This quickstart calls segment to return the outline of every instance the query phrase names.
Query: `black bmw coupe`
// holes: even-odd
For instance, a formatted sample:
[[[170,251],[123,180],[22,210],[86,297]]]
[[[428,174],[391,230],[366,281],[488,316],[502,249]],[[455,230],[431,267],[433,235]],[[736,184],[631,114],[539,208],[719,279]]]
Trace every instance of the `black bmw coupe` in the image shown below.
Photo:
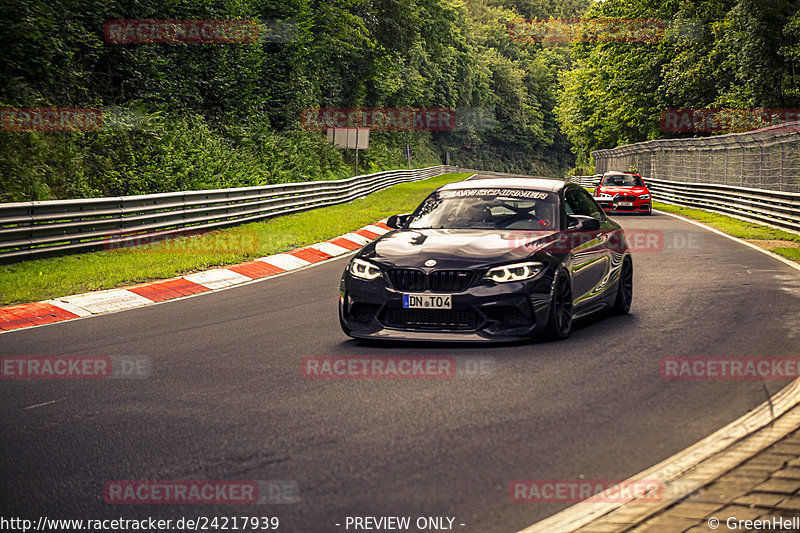
[[[507,341],[541,337],[564,339],[571,333],[573,319],[598,311],[629,312],[633,289],[633,270],[630,252],[622,228],[607,217],[591,196],[579,185],[558,180],[534,178],[474,178],[445,185],[428,196],[413,213],[391,216],[386,224],[395,229],[365,246],[352,258],[341,278],[339,312],[341,327],[348,336],[359,338],[450,341]]]

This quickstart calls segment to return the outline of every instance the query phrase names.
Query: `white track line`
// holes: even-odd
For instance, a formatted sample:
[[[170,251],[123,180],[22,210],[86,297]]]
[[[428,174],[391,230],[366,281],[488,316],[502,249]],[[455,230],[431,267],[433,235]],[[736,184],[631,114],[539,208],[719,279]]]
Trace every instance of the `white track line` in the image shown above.
[[[742,239],[730,235],[700,222],[675,214],[654,209],[653,211],[662,214],[674,217],[712,232],[749,247],[774,258],[800,271],[800,264],[797,263],[789,259],[759,247]]]
[[[754,434],[800,403],[800,377],[755,409],[704,439],[654,466],[626,480],[622,485],[639,480],[659,480],[664,486],[665,497],[662,502],[643,511],[640,520],[646,519],[659,509],[679,500],[744,461],[741,450],[733,450],[726,456],[725,450],[743,439],[748,438],[747,450],[749,458],[795,429],[797,425],[796,421],[776,427],[759,437]],[[524,529],[517,533],[567,533],[578,529],[629,504],[638,504],[633,499],[622,502],[581,502]],[[800,264],[702,223],[664,211],[653,210],[658,213],[674,217],[744,245],[776,259],[800,271]],[[693,474],[685,480],[679,479],[688,473]],[[631,523],[638,519],[630,518]]]

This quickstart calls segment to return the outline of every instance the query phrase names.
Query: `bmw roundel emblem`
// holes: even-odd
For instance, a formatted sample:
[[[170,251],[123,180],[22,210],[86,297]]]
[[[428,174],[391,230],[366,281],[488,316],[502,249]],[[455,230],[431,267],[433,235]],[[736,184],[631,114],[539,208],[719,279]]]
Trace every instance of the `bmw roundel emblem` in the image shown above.
[[[436,265],[437,263],[438,262],[434,259],[428,259],[430,260],[426,260],[424,264],[427,267],[432,267]]]

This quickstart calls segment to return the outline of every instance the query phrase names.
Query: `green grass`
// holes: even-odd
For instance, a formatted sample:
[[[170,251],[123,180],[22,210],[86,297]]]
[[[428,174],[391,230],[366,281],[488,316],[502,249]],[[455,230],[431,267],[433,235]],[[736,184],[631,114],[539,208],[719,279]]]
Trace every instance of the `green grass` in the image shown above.
[[[662,211],[673,213],[702,222],[733,236],[744,239],[760,239],[783,240],[800,242],[800,235],[774,228],[707,211],[657,202],[653,202],[655,208]]]
[[[800,248],[790,248],[778,247],[770,250],[771,251],[778,254],[795,261],[800,262]]]
[[[216,266],[238,263],[326,240],[369,224],[393,214],[411,211],[433,190],[447,183],[465,179],[470,173],[444,175],[417,182],[400,184],[346,204],[331,206],[192,237],[180,238],[140,247],[105,251],[30,261],[0,267],[0,305],[29,302],[91,291],[107,289],[178,276]]]

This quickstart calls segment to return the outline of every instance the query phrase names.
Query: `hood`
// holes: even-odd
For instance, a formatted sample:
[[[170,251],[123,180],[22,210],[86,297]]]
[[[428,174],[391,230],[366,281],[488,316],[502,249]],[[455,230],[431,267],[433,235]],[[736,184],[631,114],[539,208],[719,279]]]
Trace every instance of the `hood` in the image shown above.
[[[645,187],[633,187],[611,186],[599,186],[598,189],[604,193],[609,194],[616,195],[614,194],[633,195],[648,194],[649,190]]]
[[[435,269],[454,269],[477,268],[527,259],[534,253],[545,250],[557,240],[559,231],[516,231],[460,229],[435,229],[415,230],[405,229],[390,232],[364,247],[359,256],[390,267],[411,268],[432,268],[424,265],[426,261],[432,259],[436,261]]]

